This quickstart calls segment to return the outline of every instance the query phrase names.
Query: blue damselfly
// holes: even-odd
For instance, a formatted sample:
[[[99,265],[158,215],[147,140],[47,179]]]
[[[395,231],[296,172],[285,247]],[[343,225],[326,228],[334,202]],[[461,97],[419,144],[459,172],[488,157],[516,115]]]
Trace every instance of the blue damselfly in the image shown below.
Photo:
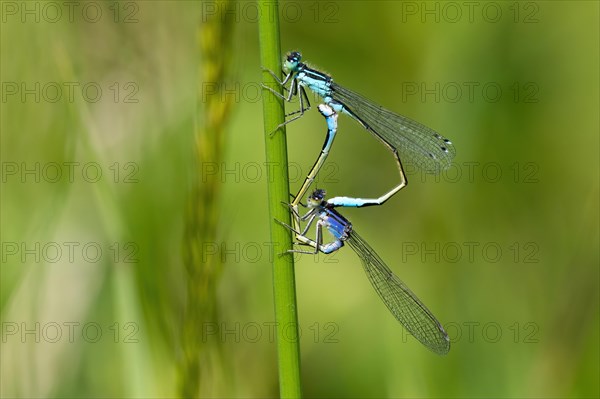
[[[442,355],[448,353],[450,346],[449,338],[442,326],[435,317],[407,286],[394,274],[363,238],[359,236],[353,228],[351,223],[333,208],[353,205],[348,203],[346,197],[338,197],[326,200],[324,190],[317,189],[308,198],[306,206],[310,209],[305,215],[300,216],[291,204],[294,220],[308,222],[302,231],[282,223],[286,227],[294,232],[299,243],[313,247],[313,251],[292,250],[289,252],[312,253],[331,253],[340,249],[344,244],[348,244],[360,258],[369,280],[384,303],[399,322],[420,342],[435,353]],[[323,244],[323,227],[335,238],[332,242]],[[309,229],[316,221],[316,236],[314,240],[306,236]]]
[[[301,117],[310,106],[310,102],[306,93],[307,88],[318,96],[335,112],[349,115],[370,132],[392,152],[398,164],[400,175],[400,183],[389,192],[379,198],[381,204],[406,185],[407,181],[402,162],[411,162],[427,172],[437,173],[449,166],[455,154],[454,146],[449,140],[422,124],[392,112],[374,103],[361,95],[339,85],[328,75],[303,63],[301,54],[295,51],[287,54],[283,67],[285,77],[282,81],[271,71],[266,70],[289,92],[287,96],[282,95],[270,88],[264,87],[288,102],[298,95],[301,109],[287,115],[299,114],[288,120],[284,124],[291,122]],[[329,148],[335,135],[328,135],[324,147]],[[322,165],[323,159],[316,162],[313,168]],[[328,156],[322,152],[320,158]],[[290,81],[290,88],[285,86]],[[310,175],[317,175],[311,171]]]

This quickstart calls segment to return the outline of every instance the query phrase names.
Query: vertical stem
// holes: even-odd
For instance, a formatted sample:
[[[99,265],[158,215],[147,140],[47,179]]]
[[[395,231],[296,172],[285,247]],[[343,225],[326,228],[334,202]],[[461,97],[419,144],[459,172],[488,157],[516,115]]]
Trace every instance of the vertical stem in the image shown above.
[[[287,229],[274,222],[274,218],[290,225],[290,213],[281,203],[289,203],[289,191],[285,128],[278,129],[273,135],[269,134],[285,120],[283,101],[268,91],[263,89],[263,106],[266,156],[268,175],[268,194],[272,247],[275,318],[277,325],[277,340],[280,392],[282,398],[301,398],[300,373],[300,357],[293,256],[288,255],[280,256],[282,252],[292,248],[291,235]],[[278,2],[271,0],[257,0],[261,17],[259,23],[260,57],[262,66],[276,72],[281,71],[281,55],[279,35]],[[273,78],[266,71],[263,75],[263,83],[282,92]]]
[[[221,91],[231,80],[229,69],[234,22],[231,18],[223,18],[223,13],[219,13],[206,15],[199,27],[200,73],[200,82],[213,84],[217,89],[217,93],[205,97],[201,95],[199,86],[197,115],[197,122],[194,147],[194,165],[192,185],[188,199],[182,252],[187,281],[186,300],[182,313],[181,338],[181,351],[178,367],[178,395],[183,398],[194,398],[213,394],[215,384],[214,375],[219,375],[220,343],[216,340],[201,340],[198,335],[203,326],[218,321],[217,290],[223,267],[220,257],[203,257],[203,249],[206,243],[214,243],[218,241],[219,208],[222,183],[218,175],[201,174],[201,164],[222,164],[225,141],[226,126],[233,103]],[[235,5],[235,0],[216,0],[217,10],[226,10]]]

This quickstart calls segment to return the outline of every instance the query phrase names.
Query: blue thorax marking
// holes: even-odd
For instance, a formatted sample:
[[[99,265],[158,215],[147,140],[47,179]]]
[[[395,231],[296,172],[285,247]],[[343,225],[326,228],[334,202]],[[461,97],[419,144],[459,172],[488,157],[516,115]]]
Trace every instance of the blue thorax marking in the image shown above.
[[[352,230],[352,226],[350,222],[340,214],[332,208],[326,207],[322,207],[319,217],[323,222],[328,231],[337,239],[342,241],[346,239]]]
[[[331,93],[330,83],[331,79],[329,76],[303,65],[299,69],[297,75],[297,79],[301,85],[306,87],[322,98],[329,97]]]

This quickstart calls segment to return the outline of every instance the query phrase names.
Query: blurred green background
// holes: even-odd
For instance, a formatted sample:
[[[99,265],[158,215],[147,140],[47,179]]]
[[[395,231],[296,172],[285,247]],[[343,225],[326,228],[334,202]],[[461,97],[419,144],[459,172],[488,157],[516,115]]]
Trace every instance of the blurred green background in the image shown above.
[[[199,397],[277,397],[278,393],[267,200],[256,5],[242,1],[224,9],[223,3],[186,1],[104,2],[77,3],[73,10],[58,3],[2,1],[1,37],[2,251],[1,288],[2,333],[1,388],[2,397],[180,397],[186,347],[182,348],[189,284],[183,254],[195,245],[199,268],[212,264],[217,270],[197,288],[202,300],[197,309],[212,309],[189,335],[197,345]],[[296,266],[304,396],[310,397],[518,397],[599,397],[598,121],[599,13],[598,2],[451,2],[283,1],[280,6],[282,50],[301,50],[306,61],[333,75],[336,81],[395,111],[422,122],[452,139],[458,151],[453,168],[434,178],[409,167],[409,186],[384,206],[343,212],[388,264],[411,287],[445,325],[454,343],[448,357],[436,357],[404,332],[375,295],[354,253],[346,248],[330,256],[298,256]],[[377,196],[397,182],[392,157],[353,121],[341,116],[339,137],[317,183],[332,195]],[[287,128],[292,191],[298,188],[322,145],[326,126],[315,109]],[[192,243],[186,228],[190,201],[213,218],[212,238]],[[194,149],[206,150],[205,127],[217,121],[223,152],[195,160]],[[222,57],[228,73],[223,82],[205,81],[214,66],[199,43]],[[231,39],[220,44],[206,25],[230,31]]]

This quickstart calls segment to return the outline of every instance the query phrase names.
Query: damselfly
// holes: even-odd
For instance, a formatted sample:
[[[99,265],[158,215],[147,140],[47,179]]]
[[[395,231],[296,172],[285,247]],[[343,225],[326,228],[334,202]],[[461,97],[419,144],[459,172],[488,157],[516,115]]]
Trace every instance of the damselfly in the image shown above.
[[[306,227],[301,231],[284,224],[288,229],[293,230],[300,244],[311,246],[315,250],[310,252],[298,250],[291,250],[291,252],[312,253],[322,252],[330,253],[338,250],[346,243],[354,250],[361,259],[365,271],[371,283],[385,304],[398,321],[420,342],[434,352],[441,355],[446,354],[450,348],[450,343],[448,335],[432,313],[427,308],[412,292],[386,265],[364,239],[359,236],[353,228],[351,223],[333,208],[347,206],[347,201],[343,196],[326,200],[324,190],[317,189],[308,197],[306,206],[311,209],[304,215],[300,216],[293,207],[294,219],[308,222]],[[323,227],[333,236],[334,241],[324,244],[322,233]],[[310,239],[306,235],[310,227],[316,220],[316,236],[314,240]]]
[[[286,124],[301,117],[310,106],[310,102],[306,93],[306,88],[317,94],[335,113],[345,113],[354,119],[384,144],[394,155],[398,163],[400,175],[400,184],[381,198],[385,201],[408,183],[399,157],[405,162],[411,162],[426,171],[432,173],[437,173],[449,166],[456,153],[452,142],[433,130],[417,122],[392,112],[376,104],[362,96],[335,83],[329,75],[308,66],[302,62],[302,55],[298,52],[289,52],[284,61],[283,69],[286,76],[281,81],[272,71],[268,71],[289,93],[286,97],[268,87],[264,87],[288,102],[295,96],[299,97],[300,109],[287,115],[300,114],[283,123]],[[330,146],[327,140],[332,141],[334,136],[329,136],[326,141],[324,147]],[[285,85],[290,82],[289,90]]]

